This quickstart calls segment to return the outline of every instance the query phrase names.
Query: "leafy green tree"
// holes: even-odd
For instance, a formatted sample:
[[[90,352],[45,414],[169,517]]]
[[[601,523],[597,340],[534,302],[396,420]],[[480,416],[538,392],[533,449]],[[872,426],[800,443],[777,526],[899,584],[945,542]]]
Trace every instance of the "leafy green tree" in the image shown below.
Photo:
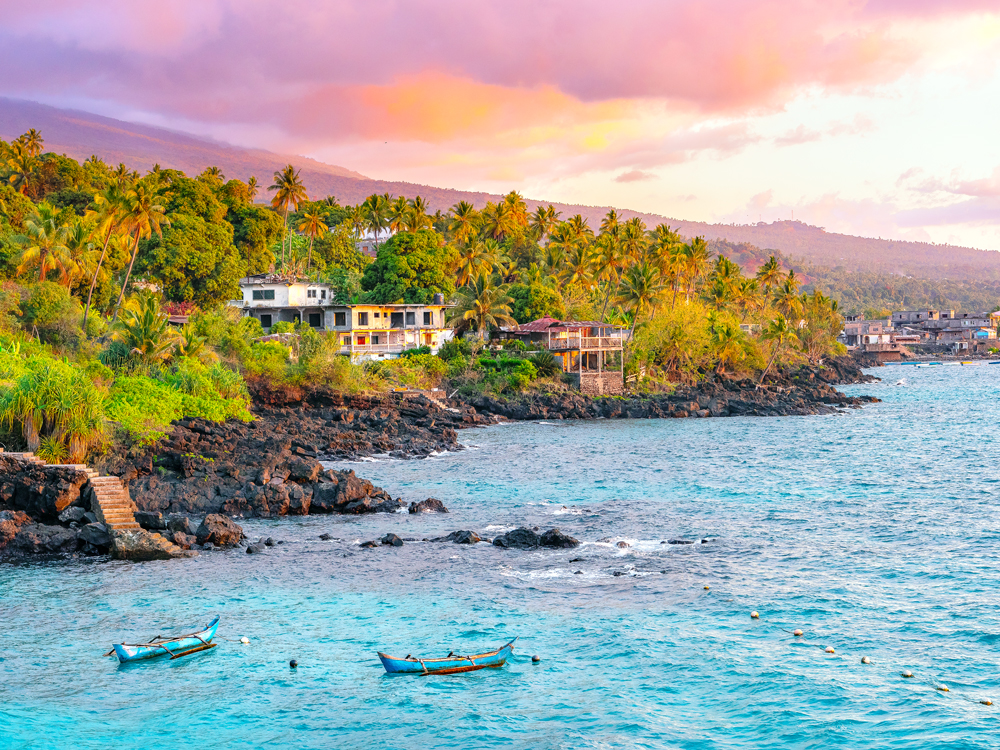
[[[405,232],[395,235],[379,247],[377,258],[366,268],[361,282],[366,301],[384,304],[400,301],[408,303],[428,304],[436,292],[449,296],[454,292],[454,268],[457,259],[455,250],[439,241],[438,235],[430,229],[421,229],[415,232]]]
[[[335,268],[351,272],[361,273],[372,262],[371,258],[357,250],[350,225],[345,222],[334,226],[331,230],[316,238],[315,247],[316,255],[322,259],[327,269]]]
[[[93,297],[94,290],[101,272],[112,236],[119,229],[125,209],[125,194],[117,184],[112,183],[92,198],[96,208],[87,215],[96,222],[98,231],[103,234],[103,242],[101,254],[94,269],[85,307],[82,328],[86,331],[87,321]]]
[[[566,317],[565,305],[561,296],[553,287],[539,282],[515,283],[510,286],[508,292],[511,299],[511,314],[518,324],[524,324],[538,319],[547,316],[561,320]]]
[[[797,342],[797,337],[794,328],[790,326],[786,318],[780,314],[770,322],[761,335],[761,339],[771,343],[771,352],[767,364],[760,377],[759,384],[763,383],[776,358],[791,342]]]
[[[164,214],[165,208],[157,202],[157,197],[144,185],[138,184],[126,194],[123,215],[123,223],[128,229],[133,238],[131,258],[115,308],[111,325],[113,326],[118,317],[123,298],[136,260],[140,240],[151,237],[153,233],[162,239],[162,226],[171,224]]]
[[[141,270],[144,276],[158,282],[167,298],[174,301],[192,301],[200,306],[210,307],[238,296],[238,284],[246,266],[233,242],[233,229],[227,222],[209,223],[199,216],[181,214],[174,215],[171,225],[158,236],[150,238],[143,246]]]
[[[306,270],[307,275],[311,269],[313,247],[316,237],[328,232],[329,228],[319,213],[315,212],[309,212],[304,215],[298,225],[297,230],[310,238]]]
[[[230,209],[226,216],[233,229],[233,242],[240,252],[240,256],[247,266],[247,274],[266,272],[274,263],[276,258],[270,249],[282,235],[283,228],[281,218],[271,210],[255,205],[240,205]]]

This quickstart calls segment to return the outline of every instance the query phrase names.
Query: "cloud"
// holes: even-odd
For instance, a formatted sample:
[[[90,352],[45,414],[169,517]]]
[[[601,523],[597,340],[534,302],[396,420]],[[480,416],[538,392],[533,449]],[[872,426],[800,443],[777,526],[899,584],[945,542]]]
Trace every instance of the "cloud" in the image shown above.
[[[619,175],[615,178],[615,182],[622,183],[628,183],[655,179],[655,175],[651,173],[638,170],[630,170]]]

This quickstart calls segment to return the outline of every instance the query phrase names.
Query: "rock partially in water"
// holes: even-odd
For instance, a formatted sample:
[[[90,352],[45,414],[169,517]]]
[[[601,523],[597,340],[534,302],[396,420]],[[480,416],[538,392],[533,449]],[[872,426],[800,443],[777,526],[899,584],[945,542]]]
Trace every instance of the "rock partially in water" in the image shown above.
[[[208,514],[198,528],[196,536],[199,544],[211,543],[219,547],[234,547],[244,538],[243,529],[231,519],[221,514]]]
[[[246,551],[247,554],[261,554],[266,550],[266,546],[258,543],[254,543],[247,546]]]
[[[474,544],[482,541],[481,536],[470,530],[459,530],[451,533],[444,537],[439,537],[431,540],[437,542],[451,542],[459,544]]]
[[[568,535],[563,533],[557,528],[552,528],[540,536],[540,546],[552,548],[573,548],[580,545],[580,541]]]
[[[0,505],[12,510],[24,511],[39,523],[54,524],[59,522],[59,516],[70,506],[89,507],[90,491],[89,476],[86,472],[74,468],[30,463],[0,453]]]
[[[76,551],[78,547],[78,531],[64,527],[33,523],[28,523],[19,527],[9,547],[12,552],[24,554],[53,553],[67,553]]]
[[[508,549],[530,549],[539,547],[541,542],[538,534],[528,527],[521,527],[495,538],[492,545]]]
[[[616,545],[617,548],[622,549],[630,548],[632,546],[627,542],[623,541],[619,541]]]
[[[388,533],[382,537],[380,541],[382,545],[388,546],[401,547],[404,543],[402,539],[397,535],[393,533]]]
[[[173,543],[179,546],[183,549],[189,549],[197,543],[197,538],[193,535],[178,531],[173,533],[172,537]]]
[[[378,542],[374,541],[361,542],[360,547],[363,548],[375,548],[380,546]]]
[[[185,551],[171,543],[159,534],[140,529],[136,531],[113,530],[112,555],[118,559],[137,561],[165,560],[177,557],[188,557],[197,555],[197,551]]]
[[[427,498],[426,500],[418,502],[411,502],[408,509],[409,514],[415,514],[425,512],[448,513],[448,510],[441,501],[435,498]]]
[[[668,544],[673,545],[687,545],[695,543],[689,540],[677,539],[672,539],[667,542]]]

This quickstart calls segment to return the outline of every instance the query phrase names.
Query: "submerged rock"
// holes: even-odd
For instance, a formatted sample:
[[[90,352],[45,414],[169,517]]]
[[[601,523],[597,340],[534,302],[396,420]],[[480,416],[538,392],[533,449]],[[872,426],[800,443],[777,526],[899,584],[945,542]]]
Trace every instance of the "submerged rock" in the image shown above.
[[[459,530],[451,533],[444,537],[439,537],[431,540],[437,542],[451,542],[461,544],[474,544],[482,541],[478,534],[470,530]]]
[[[555,528],[549,530],[540,535],[528,527],[521,527],[494,539],[493,544],[501,548],[531,549],[540,547],[557,548],[572,548],[580,545],[579,540],[563,533],[559,529]]]
[[[375,541],[367,541],[361,543],[360,546],[362,548],[374,548],[379,546],[379,543]]]

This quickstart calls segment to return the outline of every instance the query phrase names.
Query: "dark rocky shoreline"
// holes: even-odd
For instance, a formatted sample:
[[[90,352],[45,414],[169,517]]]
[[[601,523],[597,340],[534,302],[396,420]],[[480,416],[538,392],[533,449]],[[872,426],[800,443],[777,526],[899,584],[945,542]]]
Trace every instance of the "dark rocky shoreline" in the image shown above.
[[[832,385],[873,381],[859,367],[872,365],[844,357],[823,368],[803,367],[792,373],[775,373],[762,388],[753,381],[712,378],[694,388],[683,387],[668,395],[592,398],[569,392],[513,398],[476,397],[465,401],[431,399],[421,394],[346,396],[321,389],[253,390],[255,421],[218,424],[195,418],[177,421],[168,437],[130,456],[108,456],[95,468],[122,478],[137,509],[137,522],[187,550],[220,547],[202,542],[190,517],[268,517],[315,514],[354,514],[403,511],[407,503],[349,471],[325,470],[319,459],[356,459],[366,456],[425,457],[435,452],[461,449],[456,430],[508,420],[719,417],[830,414],[879,400],[871,397],[849,397],[835,390]],[[70,468],[26,465],[0,453],[0,556],[32,554],[103,554],[111,548],[112,535],[94,516],[88,474]],[[440,502],[432,499],[409,505],[412,512],[444,510]]]

